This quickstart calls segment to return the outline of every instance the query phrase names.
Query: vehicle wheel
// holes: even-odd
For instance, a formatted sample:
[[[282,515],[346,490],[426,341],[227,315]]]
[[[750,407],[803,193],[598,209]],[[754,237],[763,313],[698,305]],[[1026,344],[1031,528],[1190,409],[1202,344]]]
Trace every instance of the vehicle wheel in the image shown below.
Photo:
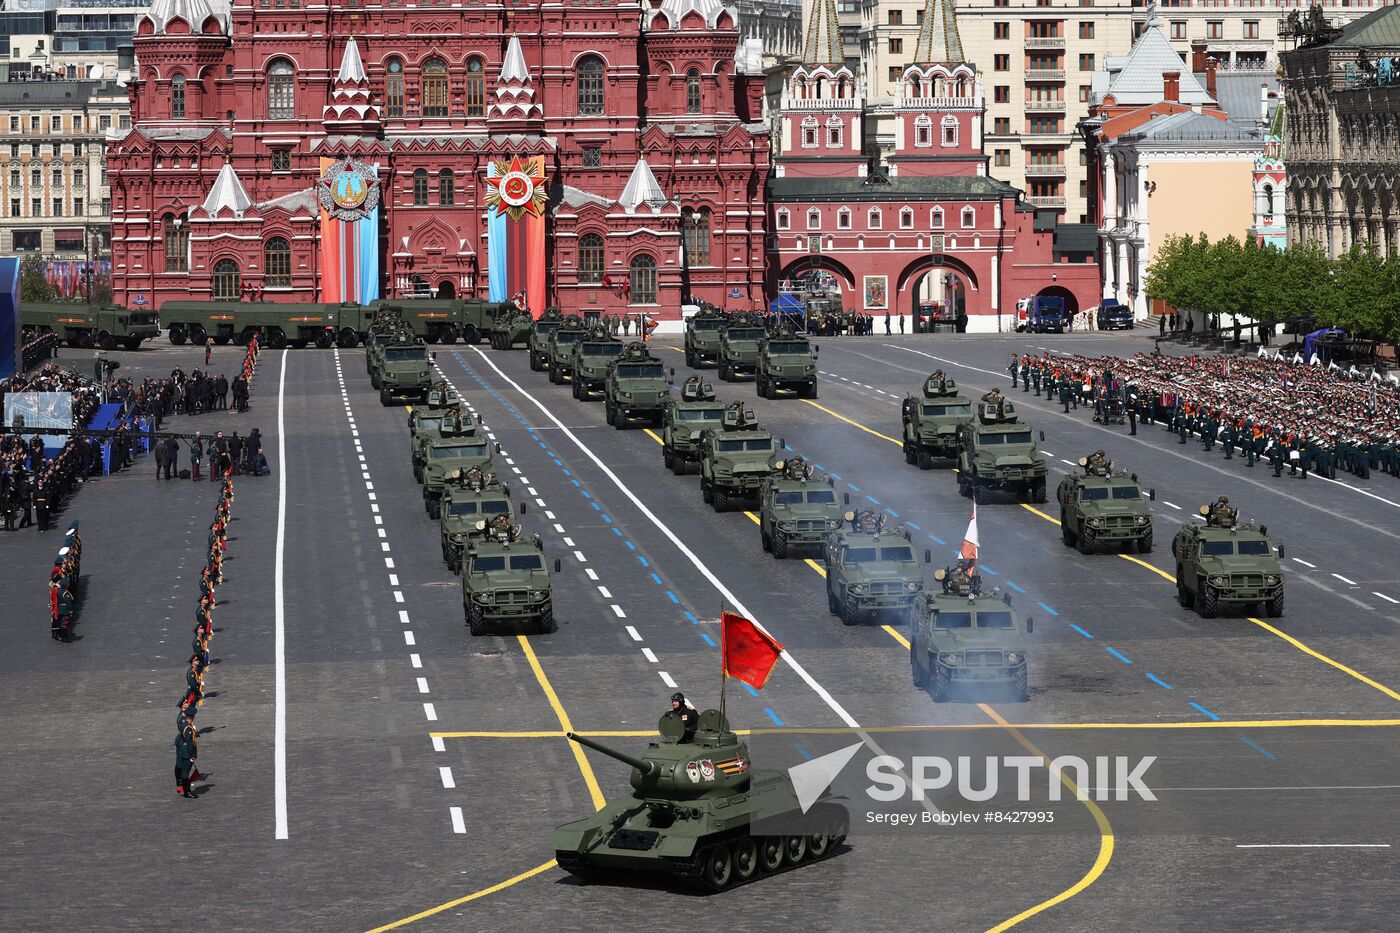
[[[540,631],[545,634],[552,634],[557,632],[558,627],[552,610],[552,606],[546,606],[541,612],[539,623]]]
[[[429,499],[427,508],[429,517],[435,521],[440,519],[441,515],[441,508],[439,500]]]
[[[458,338],[458,334],[454,326],[448,326],[439,332],[439,338],[442,344],[447,345],[455,344]]]
[[[575,400],[581,400],[580,386],[577,377],[571,382],[571,394]]]
[[[932,684],[931,695],[934,702],[939,703],[943,703],[948,701],[951,690],[951,680],[945,675],[941,675],[935,672],[932,678]]]
[[[807,848],[810,858],[815,861],[825,857],[830,850],[831,837],[824,833],[817,833],[806,837]]]
[[[764,872],[775,872],[783,865],[784,848],[784,837],[778,836],[762,837],[758,844],[758,852],[759,864]]]
[[[726,491],[712,488],[712,505],[715,512],[723,512],[728,511],[730,504],[730,497]]]
[[[467,623],[471,636],[483,636],[487,634],[487,628],[485,623],[483,611],[478,607],[474,605],[468,608],[467,613]]]
[[[760,526],[761,545],[764,552],[771,553],[773,552],[773,538]]]
[[[287,345],[287,338],[284,332],[279,328],[274,327],[269,331],[267,343],[270,348],[275,349],[284,349]]]
[[[959,470],[957,479],[959,494],[965,498],[972,496],[972,488],[970,483],[966,478],[967,472]]]
[[[1062,508],[1060,514],[1060,521],[1062,536],[1062,541],[1065,546],[1074,546],[1076,542],[1076,537],[1067,520],[1067,512]]]
[[[202,325],[195,324],[190,327],[189,331],[189,335],[191,342],[197,345],[201,345],[205,343],[206,339],[206,333]]]
[[[1092,534],[1085,530],[1078,535],[1078,549],[1080,553],[1087,556],[1092,555],[1095,551],[1095,542]]]
[[[1217,589],[1206,583],[1202,583],[1199,589],[1198,611],[1201,617],[1207,619],[1217,617],[1219,609],[1219,597]]]
[[[1278,618],[1283,616],[1284,612],[1284,593],[1281,589],[1276,596],[1264,602],[1264,610],[1267,617],[1272,618]]]
[[[1045,480],[1043,479],[1037,481],[1034,487],[1035,502],[1038,504],[1045,504],[1047,501],[1047,489]]]
[[[1153,549],[1153,533],[1149,531],[1138,540],[1137,550],[1139,554],[1144,554],[1151,553]]]
[[[1178,566],[1177,575],[1177,596],[1179,606],[1186,609],[1192,609],[1194,602],[1193,596],[1183,583],[1181,577],[1181,570]]]
[[[303,339],[289,340],[289,345],[293,348],[298,350],[305,349],[308,345],[310,341]]]
[[[1018,676],[1016,684],[1013,688],[1013,695],[1016,702],[1028,702],[1030,698],[1028,683],[1028,674],[1024,669]]]
[[[929,674],[919,662],[917,653],[911,650],[910,656],[911,662],[912,679],[915,687],[922,690],[927,688],[930,680]]]
[[[840,614],[842,622],[846,626],[854,626],[860,623],[859,612],[848,600],[842,599],[840,602]]]
[[[927,450],[918,450],[915,455],[914,461],[920,470],[928,470],[932,468],[932,456]]]
[[[693,353],[688,348],[684,352],[685,363],[688,368],[697,368]]]
[[[133,351],[138,350],[142,342],[142,338],[136,336],[132,336],[124,339],[122,344],[125,349],[129,351]]]
[[[772,543],[772,552],[775,558],[782,560],[789,556],[789,546],[787,540],[781,537],[775,537]]]
[[[338,335],[337,342],[340,347],[347,349],[354,348],[358,342],[358,336],[354,330],[348,327],[342,329]]]
[[[987,498],[987,490],[978,482],[975,475],[970,482],[974,502],[980,504],[985,502]]]
[[[386,406],[390,404],[392,400],[387,388],[381,388],[379,396],[381,404],[382,405]]]
[[[371,373],[370,379],[372,388],[379,389],[381,385],[380,379],[378,375],[379,374]]]
[[[187,335],[185,329],[178,325],[171,325],[169,328],[168,337],[171,344],[178,346],[183,345],[187,339]]]
[[[605,400],[605,422],[610,425],[615,425],[616,421],[616,414],[612,404],[611,400]]]
[[[77,337],[77,342],[78,348],[85,349],[90,349],[94,346],[96,342],[91,332],[82,332]]]
[[[806,398],[815,400],[819,398],[819,393],[818,386],[814,383],[807,392],[805,396]]]
[[[315,339],[316,346],[321,349],[328,349],[334,344],[334,336],[328,331],[321,331]]]
[[[734,875],[737,882],[744,882],[754,877],[758,870],[759,864],[758,846],[752,837],[744,837],[733,844],[731,855]]]
[[[917,456],[914,448],[907,440],[903,445],[903,452],[906,464],[913,465],[917,463]]]
[[[536,355],[533,351],[529,351],[529,368],[533,371],[538,371],[542,368],[538,365],[538,361]],[[494,343],[493,346],[497,346]],[[495,335],[493,335],[494,340]]]
[[[679,472],[676,467],[676,462],[672,451],[669,445],[663,445],[663,464],[666,469],[674,474],[678,474]]]
[[[713,502],[713,490],[709,483],[702,477],[700,485],[701,486],[702,500],[704,503],[709,504]]]
[[[416,481],[421,484],[423,481],[423,476],[421,467],[418,464],[414,464],[412,472]]]
[[[797,865],[806,860],[808,853],[807,837],[800,835],[791,835],[783,838],[783,853],[784,863],[788,865]]]
[[[733,879],[733,864],[729,848],[724,845],[718,845],[708,850],[703,857],[701,876],[706,887],[713,891],[721,891],[728,887]]]

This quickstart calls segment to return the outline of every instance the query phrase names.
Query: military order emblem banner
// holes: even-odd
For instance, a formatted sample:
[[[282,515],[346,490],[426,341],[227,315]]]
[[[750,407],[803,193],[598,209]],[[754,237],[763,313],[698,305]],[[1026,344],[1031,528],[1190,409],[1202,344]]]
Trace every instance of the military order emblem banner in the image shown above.
[[[532,313],[537,314],[545,307],[545,210],[547,199],[544,157],[516,157],[488,163],[484,199],[487,209],[488,284],[490,301],[505,301],[522,292]]]
[[[315,187],[320,207],[321,301],[369,303],[380,298],[379,222],[380,196],[377,164],[371,165],[358,160],[321,158],[322,174]]]

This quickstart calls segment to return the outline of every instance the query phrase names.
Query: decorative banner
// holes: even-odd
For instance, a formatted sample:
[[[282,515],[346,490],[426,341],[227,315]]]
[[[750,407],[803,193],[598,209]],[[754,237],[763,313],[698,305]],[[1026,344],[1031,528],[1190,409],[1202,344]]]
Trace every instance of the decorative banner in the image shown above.
[[[488,163],[484,198],[487,209],[488,284],[490,301],[507,301],[523,291],[527,307],[536,315],[542,311],[546,303],[545,280],[545,206],[547,201],[544,160],[543,156],[517,157]]]
[[[352,222],[364,219],[378,206],[380,197],[377,166],[371,166],[359,160],[345,159],[330,160],[322,158],[322,176],[317,183],[317,194],[322,210],[338,220]]]
[[[322,260],[321,301],[329,303],[348,302],[367,304],[380,298],[379,203],[378,164],[370,165],[357,160],[321,158],[322,175],[316,186],[320,206],[320,243]]]

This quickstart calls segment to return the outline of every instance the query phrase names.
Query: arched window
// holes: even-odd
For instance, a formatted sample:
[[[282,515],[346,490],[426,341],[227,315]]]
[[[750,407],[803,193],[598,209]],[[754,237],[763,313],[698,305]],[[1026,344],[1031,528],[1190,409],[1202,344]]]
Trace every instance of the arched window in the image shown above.
[[[687,73],[686,80],[686,114],[700,114],[702,100],[700,71],[692,67]]]
[[[931,227],[934,229],[942,229],[944,226],[944,210],[940,207],[934,207],[931,213]]]
[[[1274,212],[1273,208],[1274,190],[1272,185],[1266,184],[1262,188],[1263,200],[1263,219],[1266,224],[1271,224],[1273,220],[1273,216]]]
[[[263,283],[265,287],[289,287],[291,283],[291,252],[289,242],[283,237],[273,237],[267,241],[264,247],[264,274]]]
[[[213,269],[212,278],[212,299],[218,301],[236,301],[240,297],[241,289],[241,276],[238,264],[232,259],[227,259],[218,260]]]
[[[810,116],[803,119],[802,124],[801,144],[803,148],[813,148],[817,147],[817,143],[818,124],[816,118]]]
[[[171,80],[171,114],[173,118],[180,119],[186,117],[186,80],[184,76],[177,74]]]
[[[915,119],[915,143],[916,147],[930,147],[932,144],[932,121],[926,114],[922,114]]]
[[[647,254],[640,254],[631,259],[629,270],[630,304],[655,304],[657,300],[657,278],[656,263],[653,257]]]
[[[293,67],[289,61],[279,59],[268,67],[268,114],[270,119],[291,119],[295,117],[295,79]]]
[[[604,63],[599,57],[590,55],[582,59],[577,66],[577,100],[579,114],[587,116],[603,115],[604,111]]]
[[[813,207],[808,210],[807,215],[807,230],[819,230],[821,227],[821,211],[817,208]]]
[[[480,117],[485,115],[485,90],[484,67],[481,59],[473,58],[467,62],[466,93],[465,104],[467,117]]]
[[[843,141],[844,122],[841,117],[833,116],[826,121],[826,144],[827,148],[841,148]]]
[[[422,66],[422,116],[427,117],[444,117],[448,115],[448,74],[446,64],[438,59],[431,59]]]
[[[951,115],[944,117],[941,123],[942,133],[942,146],[947,147],[953,147],[958,145],[958,139],[959,127],[957,118]]]
[[[402,62],[395,57],[387,62],[387,71],[385,85],[385,115],[389,117],[402,117],[404,113],[404,79]]]
[[[165,272],[188,272],[189,237],[188,228],[182,219],[169,214],[163,221],[163,232],[165,263]]]
[[[869,209],[868,218],[868,229],[875,230],[881,229],[882,223],[882,214],[879,208],[873,207]]]
[[[689,266],[706,266],[710,264],[711,246],[711,212],[707,207],[697,211],[686,210],[683,220],[685,257]]]
[[[843,207],[838,210],[837,218],[838,224],[838,229],[850,229],[851,225],[851,211],[847,208]]]
[[[900,210],[899,217],[899,224],[901,229],[912,229],[914,225],[913,212],[911,208],[905,207]]]
[[[414,206],[426,206],[428,202],[428,174],[426,170],[421,168],[415,170],[413,174],[413,202]]]
[[[909,97],[916,99],[922,97],[922,84],[918,77],[912,77],[909,82]]]
[[[442,169],[438,176],[438,193],[440,205],[449,206],[455,204],[454,187],[454,173],[449,169]]]
[[[604,239],[597,233],[587,233],[580,238],[578,249],[578,275],[580,283],[595,284],[602,282],[604,270]]]
[[[776,215],[777,221],[777,228],[781,230],[789,229],[790,223],[790,212],[785,208],[778,210]]]
[[[975,211],[971,206],[963,208],[961,215],[961,223],[963,228],[967,229],[971,229],[975,227]]]

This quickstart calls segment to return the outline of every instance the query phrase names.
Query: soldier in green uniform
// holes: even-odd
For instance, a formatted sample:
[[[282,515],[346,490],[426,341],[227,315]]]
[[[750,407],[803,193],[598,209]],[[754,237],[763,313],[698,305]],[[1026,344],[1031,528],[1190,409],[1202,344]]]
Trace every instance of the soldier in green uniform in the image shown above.
[[[188,799],[194,799],[195,795],[192,791],[190,785],[196,771],[197,749],[198,735],[192,719],[191,707],[181,711],[179,731],[175,743],[176,755],[175,776],[178,794]]]
[[[58,599],[59,640],[72,643],[74,635],[73,631],[74,617],[76,605],[71,586],[71,580],[67,577],[61,577]]]

